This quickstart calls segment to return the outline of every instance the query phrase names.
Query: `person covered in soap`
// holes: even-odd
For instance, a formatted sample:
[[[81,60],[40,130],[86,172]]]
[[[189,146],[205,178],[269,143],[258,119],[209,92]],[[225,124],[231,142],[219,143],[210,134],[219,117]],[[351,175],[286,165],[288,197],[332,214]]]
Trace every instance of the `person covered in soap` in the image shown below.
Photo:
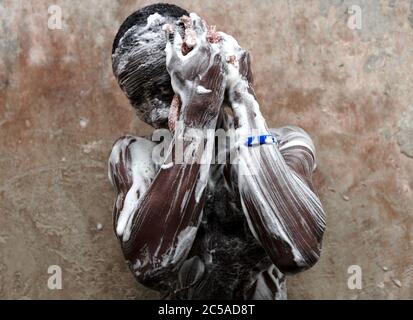
[[[115,142],[109,160],[109,177],[117,193],[114,209],[114,228],[127,263],[138,281],[145,286],[158,291],[166,299],[286,299],[286,276],[311,268],[320,258],[321,243],[325,227],[325,215],[312,183],[312,174],[316,167],[315,148],[309,135],[300,128],[290,126],[269,131],[254,93],[249,54],[241,48],[234,38],[209,26],[198,16],[173,5],[157,4],[143,8],[131,15],[122,25],[114,41],[112,55],[113,69],[120,86],[143,121],[157,129],[169,129],[173,134],[163,162],[159,164],[152,156],[161,143],[150,137],[124,136]],[[218,148],[201,148],[200,161],[178,161],[176,156],[178,148],[182,148],[183,158],[194,154],[193,145],[187,141],[208,129],[228,132],[228,137],[238,142],[224,150],[225,158],[237,161],[214,162]],[[204,146],[217,138],[209,136],[197,140]]]

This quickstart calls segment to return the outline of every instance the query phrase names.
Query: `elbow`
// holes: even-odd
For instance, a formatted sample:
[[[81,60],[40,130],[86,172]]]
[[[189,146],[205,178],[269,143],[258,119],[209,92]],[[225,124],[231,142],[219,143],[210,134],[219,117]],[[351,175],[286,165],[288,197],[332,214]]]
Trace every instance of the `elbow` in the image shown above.
[[[148,263],[142,265],[139,259],[135,259],[133,264],[131,261],[127,261],[129,267],[135,278],[137,282],[149,289],[162,292],[167,291],[170,285],[171,277],[174,273],[176,266],[172,264],[164,265],[158,265],[154,263]]]
[[[173,278],[172,276],[174,268],[171,266],[166,267],[155,268],[146,268],[146,270],[142,270],[142,273],[138,276],[136,278],[138,282],[149,289],[161,292],[167,292],[170,288],[170,283]]]
[[[149,231],[149,235],[143,231],[139,232],[130,243],[123,243],[122,247],[124,255],[127,261],[129,266],[137,281],[146,287],[162,292],[168,290],[179,269],[186,259],[190,251],[198,229],[194,226],[188,226],[182,230],[174,231],[178,236],[169,239],[168,235],[152,237],[153,233]]]
[[[293,238],[282,242],[283,251],[281,251],[281,257],[279,260],[279,269],[286,274],[295,274],[310,269],[317,264],[320,259],[322,250],[322,242],[325,229],[325,224],[320,224],[310,232],[306,232],[294,233]]]
[[[271,255],[272,261],[281,272],[285,274],[296,274],[303,271],[307,270],[311,268],[319,261],[321,254],[321,242],[314,240],[313,242],[306,245],[291,245],[284,243],[282,250],[275,250],[278,254]]]
[[[310,269],[317,264],[317,263],[320,259],[321,255],[321,246],[322,245],[317,242],[312,246],[300,252],[301,255],[297,263],[298,267],[297,268],[292,270],[292,273],[296,273]]]

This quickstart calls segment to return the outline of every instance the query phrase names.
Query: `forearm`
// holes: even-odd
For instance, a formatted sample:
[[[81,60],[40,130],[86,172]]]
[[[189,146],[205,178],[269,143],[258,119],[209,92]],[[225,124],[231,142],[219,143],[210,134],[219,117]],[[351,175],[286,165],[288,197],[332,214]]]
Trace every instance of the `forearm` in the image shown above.
[[[213,148],[213,138],[203,135],[203,130],[185,127],[177,129],[171,147],[161,168],[139,205],[137,209],[128,240],[121,243],[126,258],[134,268],[134,273],[142,283],[148,286],[161,285],[162,281],[185,259],[193,243],[202,215],[204,204],[205,186],[206,188]],[[217,120],[212,118],[212,123]]]
[[[138,267],[135,271],[145,278],[145,272],[152,272],[158,269],[173,269],[187,254],[195,237],[204,203],[203,192],[199,193],[199,199],[196,193],[196,181],[199,175],[200,166],[196,164],[192,165],[184,165],[180,164],[167,169],[162,169],[144,197],[137,211],[135,220],[133,224],[130,239],[122,244],[123,250],[126,258]]]
[[[248,151],[248,155],[241,156],[239,164],[239,187],[242,201],[252,229],[256,236],[276,265],[284,272],[293,272],[310,267],[319,259],[321,241],[325,226],[323,209],[318,198],[299,176],[287,166],[279,151],[269,145],[264,145],[257,149]]]
[[[276,265],[284,272],[293,272],[310,267],[318,260],[322,236],[325,228],[324,213],[319,200],[306,181],[287,165],[282,155],[275,144],[267,144],[247,147],[243,144],[239,149],[239,187],[243,205],[249,221],[250,227]],[[240,116],[239,126],[237,130],[237,137],[242,143],[246,136],[264,134],[268,133],[265,121],[259,111],[259,107],[254,95],[245,91],[241,94],[237,94],[238,99],[236,107],[239,111],[248,109],[253,112],[244,111],[244,115]]]

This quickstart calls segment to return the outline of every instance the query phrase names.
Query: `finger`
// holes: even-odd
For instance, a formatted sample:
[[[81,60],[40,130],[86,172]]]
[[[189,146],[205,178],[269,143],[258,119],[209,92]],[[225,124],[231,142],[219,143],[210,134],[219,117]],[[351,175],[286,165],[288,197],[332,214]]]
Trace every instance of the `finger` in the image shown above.
[[[239,59],[239,72],[241,75],[241,76],[246,78],[247,74],[248,74],[249,62],[249,57],[247,52],[245,51],[244,51]]]
[[[167,42],[165,50],[166,54],[166,64],[168,72],[171,72],[171,69],[178,64],[181,60],[182,52],[181,54],[182,42],[182,38],[179,33],[180,32],[175,31],[172,35],[171,33],[167,31],[168,36],[167,37]]]
[[[173,66],[175,61],[177,60],[177,56],[173,48],[173,46],[171,42],[169,41],[168,40],[165,48],[166,56],[166,66],[169,73],[171,72],[171,66]]]
[[[174,49],[175,51],[179,56],[182,55],[182,48],[183,40],[179,32],[175,32],[174,37]]]
[[[165,33],[167,41],[172,41],[173,39],[174,34],[175,30],[175,26],[171,24],[166,24],[164,25],[163,25],[162,29]]]
[[[197,35],[198,38],[199,36],[202,40],[206,40],[206,35],[207,31],[203,22],[201,18],[195,13],[191,13],[190,16],[192,22],[192,26],[195,31]]]
[[[170,110],[168,118],[168,126],[171,132],[174,133],[175,133],[175,127],[177,120],[178,122],[180,112],[181,104],[181,100],[179,96],[180,95],[175,94],[170,107]]]
[[[246,55],[246,59],[247,69],[246,77],[249,82],[250,83],[252,84],[254,82],[252,70],[251,65],[251,57],[249,53],[247,51]]]

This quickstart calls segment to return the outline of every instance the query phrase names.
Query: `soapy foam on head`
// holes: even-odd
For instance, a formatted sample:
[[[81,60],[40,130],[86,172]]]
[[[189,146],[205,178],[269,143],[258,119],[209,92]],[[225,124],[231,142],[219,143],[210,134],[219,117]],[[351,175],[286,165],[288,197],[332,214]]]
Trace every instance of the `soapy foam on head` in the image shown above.
[[[130,101],[140,119],[156,128],[167,128],[169,108],[173,95],[169,75],[165,67],[165,55],[164,51],[166,43],[165,32],[161,29],[166,24],[178,32],[183,32],[183,28],[179,23],[179,17],[188,13],[183,9],[171,4],[153,4],[140,9],[128,17],[121,26],[114,40],[112,54],[113,71],[121,88]]]

